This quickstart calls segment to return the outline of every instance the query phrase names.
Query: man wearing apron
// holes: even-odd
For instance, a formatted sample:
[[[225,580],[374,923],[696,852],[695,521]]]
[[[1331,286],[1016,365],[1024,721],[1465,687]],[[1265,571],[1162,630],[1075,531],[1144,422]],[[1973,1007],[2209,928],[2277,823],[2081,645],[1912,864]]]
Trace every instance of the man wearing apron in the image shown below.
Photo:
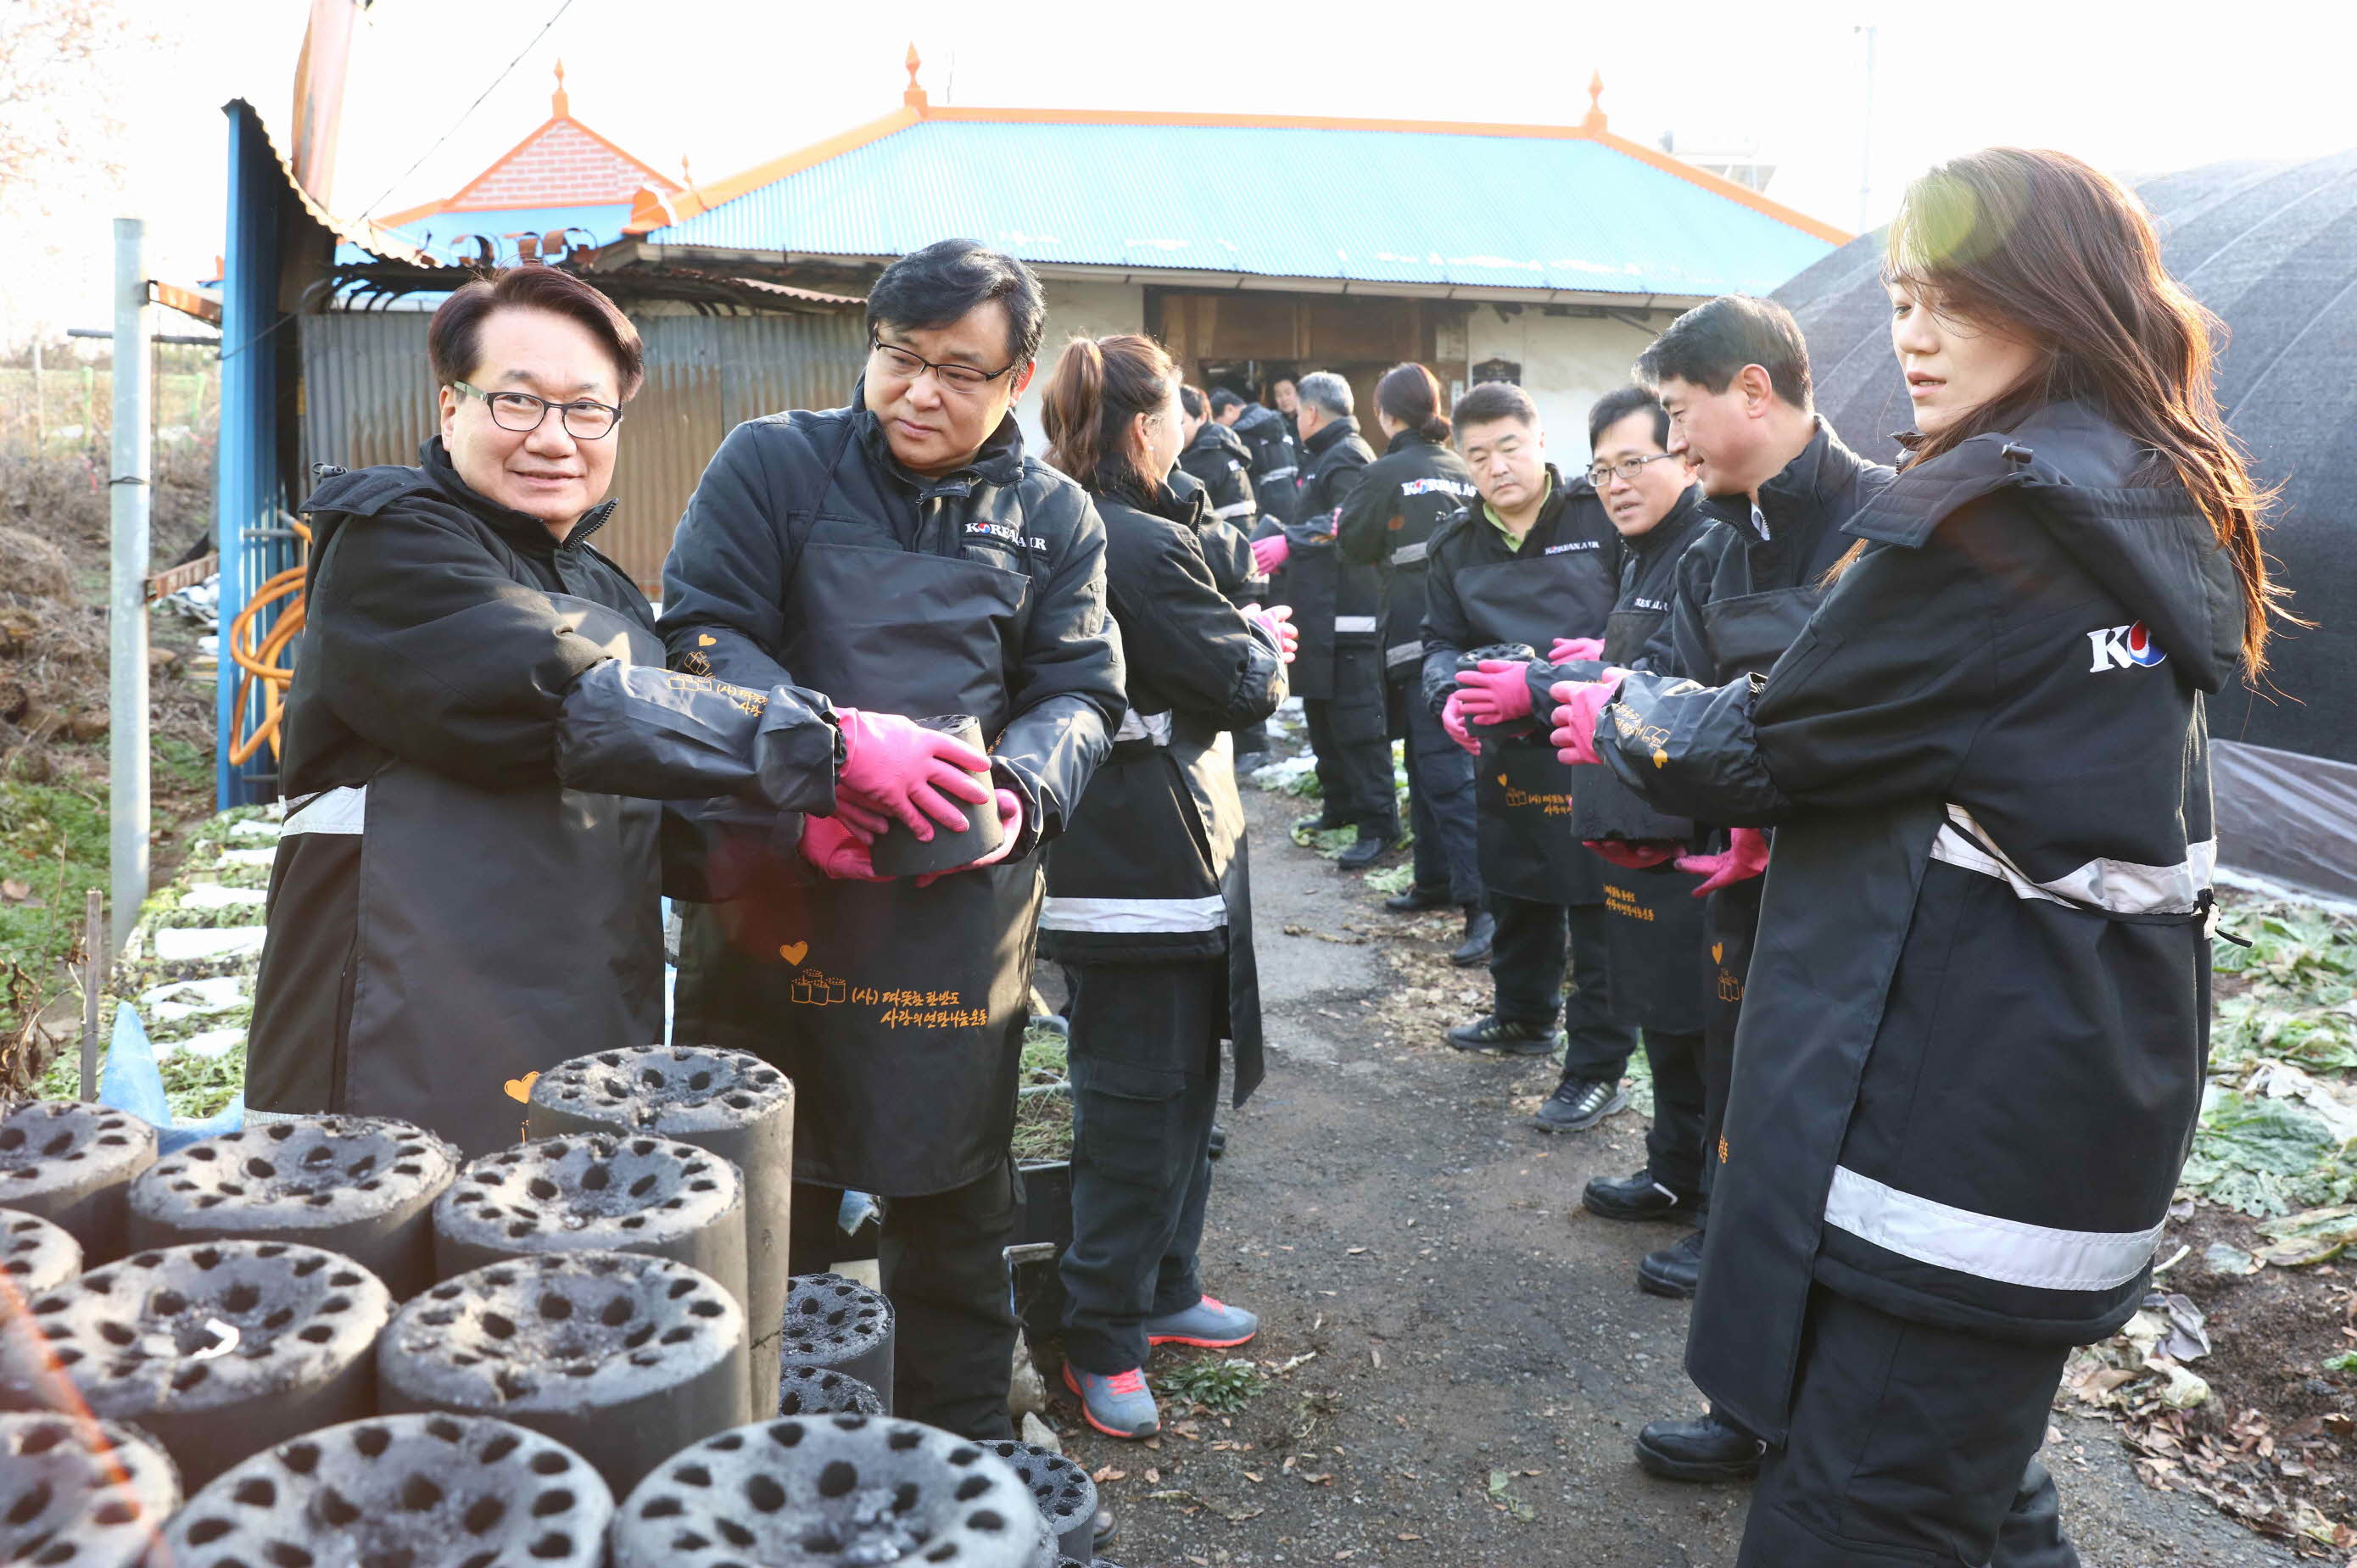
[[[927,883],[870,880],[856,833],[822,823],[784,854],[774,833],[721,836],[706,849],[702,894],[684,919],[674,1037],[758,1052],[793,1079],[797,1094],[792,1269],[824,1269],[839,1251],[835,1211],[846,1187],[884,1197],[881,1281],[898,1313],[895,1412],[976,1439],[1013,1435],[1006,1403],[1015,1332],[1003,1251],[1012,1236],[1015,1178],[1008,1153],[1041,887],[1037,846],[1061,832],[1125,710],[1119,651],[1106,630],[1103,527],[1082,488],[1025,454],[1011,407],[1030,379],[1044,312],[1037,281],[1019,262],[966,241],[944,241],[901,258],[878,277],[868,299],[869,357],[852,407],[777,414],[737,427],[709,465],[681,523],[666,569],[662,631],[674,667],[761,689],[791,678],[841,703],[920,717],[961,714],[979,719],[1006,836],[1000,849]]]
[[[1790,313],[1773,302],[1729,295],[1682,315],[1638,360],[1637,380],[1655,389],[1671,417],[1669,451],[1684,458],[1707,496],[1704,507],[1716,519],[1680,557],[1668,621],[1646,646],[1646,668],[1715,687],[1768,671],[1804,628],[1823,596],[1825,574],[1851,543],[1841,525],[1894,480],[1894,469],[1858,458],[1813,414],[1806,344]],[[1681,868],[1704,874],[1709,984],[1706,996],[1704,1071],[1706,1170],[1721,1164],[1719,1142],[1732,1069],[1736,1027],[1758,923],[1768,845],[1758,830],[1704,829],[1707,850],[1679,861]],[[1672,1478],[1710,1480],[1754,1474],[1763,1446],[1757,1437],[1713,1411],[1700,1419],[1650,1423],[1636,1441],[1639,1463],[1652,1473]],[[1652,1278],[1699,1280],[1699,1237],[1684,1259],[1668,1248],[1646,1260]]]
[[[443,416],[418,465],[331,471],[308,501],[307,622],[285,714],[285,829],[276,851],[248,1053],[247,1104],[253,1119],[331,1112],[397,1117],[428,1127],[476,1156],[521,1140],[533,1079],[570,1057],[659,1040],[662,1027],[658,800],[737,796],[772,815],[834,810],[837,772],[880,779],[878,758],[850,742],[860,718],[776,677],[749,691],[665,671],[648,602],[629,575],[588,542],[614,510],[605,497],[642,357],[638,333],[595,287],[551,266],[524,266],[466,285],[438,307],[427,340]],[[888,715],[866,715],[909,741],[923,733]]]
[[[1566,1043],[1564,1077],[1537,1121],[1545,1131],[1583,1131],[1627,1102],[1620,1081],[1637,1034],[1610,1015],[1605,973],[1601,864],[1571,836],[1572,770],[1557,763],[1524,698],[1522,714],[1506,714],[1474,744],[1463,715],[1473,686],[1459,682],[1459,655],[1502,644],[1551,650],[1558,637],[1598,638],[1616,596],[1624,546],[1585,479],[1565,481],[1546,461],[1544,429],[1529,395],[1509,382],[1476,386],[1455,407],[1456,438],[1481,498],[1436,532],[1429,545],[1423,696],[1461,746],[1477,751],[1477,853],[1495,929],[1491,965],[1496,997],[1491,1014],[1448,1032],[1455,1047],[1543,1057]],[[1566,959],[1574,985],[1566,994]]]

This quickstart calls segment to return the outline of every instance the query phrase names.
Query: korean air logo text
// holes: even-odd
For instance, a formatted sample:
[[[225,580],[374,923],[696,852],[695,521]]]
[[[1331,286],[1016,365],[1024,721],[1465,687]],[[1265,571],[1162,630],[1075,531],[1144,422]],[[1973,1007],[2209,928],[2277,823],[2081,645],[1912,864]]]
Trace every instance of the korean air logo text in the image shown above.
[[[2157,645],[2144,623],[2097,629],[2087,633],[2092,650],[2091,673],[2134,667],[2149,668],[2164,662],[2168,654]]]

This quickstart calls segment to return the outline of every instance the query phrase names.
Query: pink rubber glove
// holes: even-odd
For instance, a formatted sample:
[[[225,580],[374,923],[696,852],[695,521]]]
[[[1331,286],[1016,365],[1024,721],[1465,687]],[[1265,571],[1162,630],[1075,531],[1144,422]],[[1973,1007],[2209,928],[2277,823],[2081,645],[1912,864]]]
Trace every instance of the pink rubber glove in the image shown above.
[[[1729,850],[1718,854],[1683,855],[1675,861],[1676,869],[1706,878],[1691,895],[1698,898],[1731,885],[1762,875],[1769,865],[1770,852],[1764,834],[1756,829],[1733,828]]]
[[[1265,607],[1254,604],[1244,606],[1240,612],[1248,619],[1269,632],[1277,642],[1282,661],[1289,663],[1295,660],[1298,640],[1297,628],[1293,625],[1291,607],[1283,605]]]
[[[870,859],[869,838],[840,818],[806,817],[800,849],[802,858],[830,879],[883,883],[892,879],[877,875]]]
[[[942,877],[994,865],[1006,858],[1012,851],[1019,834],[1023,820],[1021,800],[1011,790],[1001,789],[995,792],[1002,830],[1001,841],[996,848],[962,865],[918,876],[917,886],[924,887]]]
[[[1599,761],[1594,744],[1594,733],[1598,714],[1616,694],[1622,671],[1608,671],[1609,678],[1599,682],[1559,682],[1550,691],[1559,705],[1553,711],[1550,742],[1557,747],[1557,758],[1566,765],[1596,764]]]
[[[1264,576],[1272,575],[1285,564],[1289,558],[1290,547],[1288,539],[1281,532],[1252,542],[1251,548],[1257,573]]]
[[[838,800],[847,795],[854,809],[869,820],[880,814],[900,822],[921,842],[931,842],[935,822],[952,831],[964,831],[967,819],[956,800],[980,804],[991,800],[988,756],[947,734],[924,728],[909,719],[889,714],[839,707],[836,711],[846,755],[837,778]]]
[[[1526,677],[1528,666],[1525,661],[1484,660],[1474,671],[1458,671],[1456,678],[1460,687],[1461,711],[1469,721],[1495,726],[1530,716],[1534,709]]]
[[[1548,656],[1548,662],[1560,664],[1578,660],[1602,659],[1604,648],[1603,639],[1596,638],[1556,638]]]
[[[1467,730],[1461,706],[1465,693],[1461,688],[1448,695],[1440,714],[1441,725],[1453,741],[1469,753],[1478,757],[1480,749],[1480,743]]]
[[[1671,860],[1678,854],[1677,846],[1665,843],[1641,843],[1623,841],[1583,841],[1585,846],[1613,865],[1627,870],[1647,869]]]

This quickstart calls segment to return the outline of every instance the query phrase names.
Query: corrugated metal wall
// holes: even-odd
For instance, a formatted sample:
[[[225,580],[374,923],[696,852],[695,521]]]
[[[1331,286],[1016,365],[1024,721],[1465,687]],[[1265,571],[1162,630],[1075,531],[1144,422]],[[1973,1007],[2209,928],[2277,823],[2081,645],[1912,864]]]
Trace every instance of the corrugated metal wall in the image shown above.
[[[859,316],[845,315],[632,316],[646,346],[648,377],[621,429],[614,493],[621,504],[597,542],[653,593],[677,521],[706,462],[729,430],[746,419],[785,409],[835,407],[847,401],[866,346]],[[301,317],[303,373],[302,447],[305,464],[327,462],[348,467],[416,461],[417,448],[438,425],[425,351],[425,312],[314,314]]]

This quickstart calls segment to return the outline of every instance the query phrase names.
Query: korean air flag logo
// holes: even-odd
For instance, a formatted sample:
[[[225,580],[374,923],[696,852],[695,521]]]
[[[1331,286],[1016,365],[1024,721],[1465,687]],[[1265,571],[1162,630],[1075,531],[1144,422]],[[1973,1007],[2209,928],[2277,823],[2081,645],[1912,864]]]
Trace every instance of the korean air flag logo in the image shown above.
[[[2091,672],[2129,668],[2150,668],[2164,662],[2168,655],[2153,639],[2147,628],[2140,622],[2130,625],[2103,628],[2087,633],[2092,650]]]

